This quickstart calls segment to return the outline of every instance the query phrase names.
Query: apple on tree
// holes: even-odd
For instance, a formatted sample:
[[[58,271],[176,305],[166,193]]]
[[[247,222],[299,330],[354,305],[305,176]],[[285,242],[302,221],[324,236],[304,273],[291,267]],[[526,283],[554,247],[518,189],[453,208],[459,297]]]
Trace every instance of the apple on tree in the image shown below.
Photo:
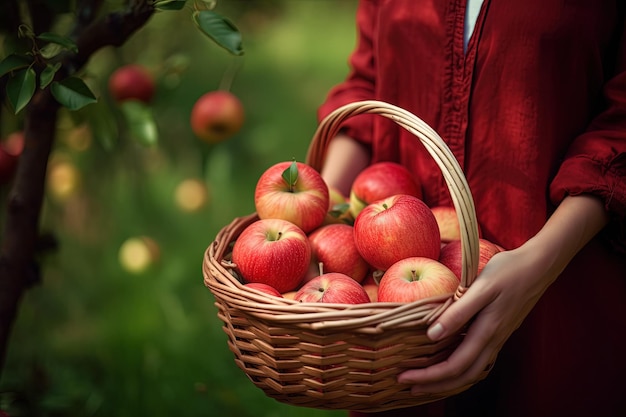
[[[335,303],[346,304],[358,304],[370,302],[370,297],[362,286],[351,277],[341,273],[335,272],[327,272],[312,279],[303,284],[294,296],[294,300],[301,302]]]
[[[422,192],[420,186],[411,172],[404,166],[398,163],[387,161],[374,163],[368,166],[357,175],[352,184],[349,198],[351,215],[355,218],[365,206],[375,201],[398,194],[408,194],[422,199]]]
[[[435,296],[453,293],[459,285],[459,280],[451,270],[437,260],[423,257],[408,257],[400,260],[387,269],[381,279],[378,288],[378,302],[393,302],[408,303]]]
[[[440,252],[440,234],[436,220],[430,208],[420,199],[414,196],[403,194],[399,194],[372,203],[365,207],[355,219],[354,228],[354,235],[357,248],[362,257],[372,266],[383,271],[401,259],[418,256],[438,259]]]
[[[244,108],[241,102],[237,96],[230,92],[225,90],[217,90],[205,93],[197,99],[192,108],[190,116],[190,122],[192,130],[197,137],[210,144],[219,143],[231,137],[240,131],[244,122]]]
[[[462,245],[461,240],[455,240],[445,245],[441,250],[439,258],[440,262],[448,267],[457,277],[460,281],[462,272]],[[480,273],[492,256],[501,251],[501,248],[497,245],[483,238],[479,238],[479,249],[478,268],[477,273]]]
[[[136,100],[148,104],[151,102],[155,93],[155,83],[152,74],[143,66],[136,64],[129,64],[116,69],[109,78],[108,85],[109,92],[112,98],[118,103],[130,100]]]
[[[260,219],[275,218],[291,221],[307,234],[322,225],[327,213],[329,205],[329,193],[328,188],[318,171],[309,165],[294,161],[290,162],[286,161],[277,163],[265,170],[259,178],[256,185],[254,197],[256,211]]]
[[[354,238],[353,226],[346,224],[332,224],[319,227],[309,234],[309,239],[312,250],[311,262],[316,265],[321,264],[325,272],[339,272],[351,277],[357,282],[361,283],[369,271],[370,267],[358,252]]]
[[[0,184],[6,184],[12,179],[17,168],[18,160],[24,148],[24,135],[22,131],[18,131],[10,134],[7,137],[0,145]]]
[[[307,236],[299,227],[288,221],[281,219],[259,219],[246,227],[235,241],[232,252],[232,260],[236,269],[246,283],[253,282],[262,283],[272,286],[281,293],[287,292],[296,289],[309,267],[311,256],[311,247]]]

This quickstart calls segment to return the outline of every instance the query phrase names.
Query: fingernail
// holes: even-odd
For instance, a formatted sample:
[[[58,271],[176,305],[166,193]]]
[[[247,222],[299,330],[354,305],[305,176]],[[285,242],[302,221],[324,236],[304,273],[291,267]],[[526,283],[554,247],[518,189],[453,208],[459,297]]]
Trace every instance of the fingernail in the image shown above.
[[[444,328],[443,327],[440,323],[436,323],[436,324],[430,327],[427,331],[427,336],[432,340],[437,340],[442,336],[444,332]]]

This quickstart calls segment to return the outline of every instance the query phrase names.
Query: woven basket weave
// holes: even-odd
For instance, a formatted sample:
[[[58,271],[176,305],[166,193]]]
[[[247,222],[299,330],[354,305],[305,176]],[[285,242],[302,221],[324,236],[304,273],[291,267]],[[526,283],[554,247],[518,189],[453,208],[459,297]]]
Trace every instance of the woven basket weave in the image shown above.
[[[286,404],[322,409],[358,410],[372,412],[418,405],[444,398],[464,391],[469,385],[453,391],[415,396],[410,393],[410,386],[397,383],[396,377],[403,370],[426,367],[444,360],[463,338],[461,333],[438,342],[431,342],[426,335],[427,327],[470,286],[476,276],[478,257],[478,230],[473,200],[463,173],[454,156],[438,134],[418,117],[396,106],[381,101],[363,101],[346,105],[334,111],[321,122],[310,144],[306,162],[317,169],[321,169],[329,141],[334,137],[345,120],[356,115],[370,113],[389,118],[416,136],[423,144],[440,168],[450,191],[461,226],[463,276],[456,292],[411,303],[371,303],[359,305],[304,303],[272,296],[243,286],[233,272],[235,265],[229,260],[232,244],[243,230],[258,218],[255,214],[237,218],[221,230],[206,250],[203,262],[204,282],[214,296],[220,319],[236,364],[246,373],[250,380],[268,396]]]

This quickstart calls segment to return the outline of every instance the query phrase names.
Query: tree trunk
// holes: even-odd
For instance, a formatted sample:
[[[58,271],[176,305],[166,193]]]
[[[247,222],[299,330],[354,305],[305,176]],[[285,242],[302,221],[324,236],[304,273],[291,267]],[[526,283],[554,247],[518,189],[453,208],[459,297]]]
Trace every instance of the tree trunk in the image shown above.
[[[27,108],[24,133],[25,137],[24,150],[20,157],[14,183],[8,198],[3,240],[0,255],[0,371],[3,367],[8,338],[17,312],[19,302],[25,290],[33,280],[33,266],[36,246],[38,239],[39,220],[44,192],[47,164],[54,138],[58,105],[47,89],[37,93]]]
[[[53,146],[58,111],[60,106],[51,94],[49,88],[37,91],[25,111],[25,142],[12,187],[8,198],[0,251],[0,376],[4,367],[9,338],[24,292],[35,281],[35,265],[36,249],[39,238],[39,224],[44,192],[48,159]],[[81,17],[77,23],[76,42],[78,46],[78,53],[66,56],[63,60],[63,65],[56,75],[56,80],[74,74],[83,67],[97,50],[107,46],[122,46],[133,33],[146,24],[154,12],[153,0],[132,0],[128,8],[122,12],[111,13],[100,20],[90,24],[90,20],[102,1],[98,0],[82,0],[77,15]]]

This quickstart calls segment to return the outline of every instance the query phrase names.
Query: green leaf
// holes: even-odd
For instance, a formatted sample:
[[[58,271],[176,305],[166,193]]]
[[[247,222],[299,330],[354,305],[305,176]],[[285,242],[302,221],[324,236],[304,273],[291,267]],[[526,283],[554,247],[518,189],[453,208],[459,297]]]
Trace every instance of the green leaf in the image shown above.
[[[282,176],[283,180],[287,183],[289,187],[289,191],[293,191],[298,179],[298,169],[296,161],[294,160],[287,169],[283,170]]]
[[[176,10],[180,10],[184,7],[187,0],[162,0],[160,1],[156,1],[154,4],[155,9],[162,11]]]
[[[12,71],[30,66],[32,62],[32,58],[25,55],[10,54],[6,57],[0,62],[0,77]]]
[[[69,77],[61,81],[55,81],[50,85],[52,96],[62,105],[71,110],[77,110],[89,104],[97,102],[97,100],[93,93],[85,83],[79,77]]]
[[[131,133],[134,139],[145,146],[152,146],[157,144],[158,140],[158,130],[152,112],[151,107],[140,101],[134,100],[129,100],[121,103],[121,109]]]
[[[334,205],[333,205],[331,209],[329,211],[329,215],[335,218],[339,218],[345,214],[349,211],[350,205],[349,203],[339,203]]]
[[[43,89],[47,87],[54,79],[55,73],[62,67],[60,62],[53,65],[47,64],[46,68],[42,72],[40,76],[40,88]]]
[[[37,36],[37,38],[43,41],[59,45],[66,49],[67,49],[75,53],[79,52],[76,43],[72,39],[48,32],[44,32]]]
[[[237,55],[243,55],[242,38],[240,33],[233,23],[224,17],[212,11],[206,10],[201,11],[195,11],[193,14],[193,19],[195,23],[201,31],[219,45],[227,50],[232,54]]]
[[[15,73],[14,76],[9,79],[6,89],[8,98],[12,105],[16,114],[20,112],[30,101],[35,91],[36,85],[36,74],[33,68],[29,66],[29,68],[22,69]]]

